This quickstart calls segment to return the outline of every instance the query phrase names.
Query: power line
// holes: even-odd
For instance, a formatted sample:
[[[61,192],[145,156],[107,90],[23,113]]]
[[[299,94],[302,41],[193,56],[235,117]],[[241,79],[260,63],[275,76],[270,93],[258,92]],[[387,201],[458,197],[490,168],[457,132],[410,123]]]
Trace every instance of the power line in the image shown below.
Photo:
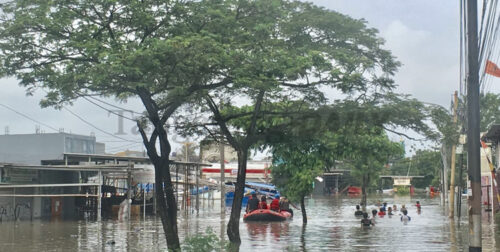
[[[63,107],[63,108],[76,117],[85,123],[97,130],[105,134],[113,137],[119,139],[129,142],[141,143],[138,141],[134,141],[117,136],[111,133],[101,129],[89,122],[84,119],[78,115],[67,108],[65,107]]]
[[[84,97],[88,97],[92,99],[100,102],[107,105],[118,109],[123,110],[130,112],[134,114],[142,114],[141,112],[137,112],[130,109],[123,108],[113,104],[107,102],[101,99],[99,99],[93,96],[81,96]]]
[[[114,114],[118,116],[134,122],[138,121],[137,120],[132,118],[130,118],[120,114],[121,113],[115,113],[117,112],[108,109],[92,101],[86,97],[83,97],[84,99],[98,107],[110,113]],[[135,112],[131,111],[129,111],[133,113]],[[124,110],[126,109],[121,109]],[[125,110],[128,111],[130,110]]]
[[[59,132],[59,130],[51,126],[41,122],[29,116],[14,109],[6,105],[0,103],[0,107],[1,106],[7,109],[32,121],[44,126],[53,130],[57,132]]]
[[[64,109],[82,121],[88,125],[101,132],[114,138],[120,139],[126,142],[143,143],[139,141],[135,141],[123,138],[115,135],[111,133],[101,129],[89,122],[84,119],[72,111],[65,107],[63,107]],[[42,89],[43,92],[48,93],[48,92]],[[90,102],[89,99],[88,101]],[[130,120],[129,117],[128,119]],[[86,98],[85,96],[84,98]]]

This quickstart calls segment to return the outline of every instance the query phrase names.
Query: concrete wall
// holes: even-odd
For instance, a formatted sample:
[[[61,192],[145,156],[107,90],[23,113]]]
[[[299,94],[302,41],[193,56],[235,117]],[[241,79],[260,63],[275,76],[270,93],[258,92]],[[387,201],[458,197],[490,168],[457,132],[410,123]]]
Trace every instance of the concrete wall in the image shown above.
[[[66,171],[40,171],[40,178],[41,184],[45,184],[74,183],[78,183],[79,175],[78,177],[78,172]],[[71,219],[76,217],[75,197],[62,197],[62,217],[66,219]],[[61,187],[54,187],[52,188],[39,188],[41,194],[69,194],[78,193],[78,187],[69,187],[65,188]],[[51,217],[52,199],[49,197],[45,197],[41,199],[41,212],[40,216],[45,218]]]
[[[96,142],[95,154],[106,154],[105,151],[105,143]]]
[[[39,165],[42,159],[61,159],[64,151],[64,135],[60,134],[28,134],[26,135],[4,135],[0,136],[0,162],[24,164]]]
[[[0,221],[6,221],[19,220],[30,220],[34,218],[33,203],[33,198],[19,197],[0,197]],[[16,194],[32,194],[34,189],[30,188],[17,188],[15,191]],[[13,194],[15,190],[11,189],[0,189],[0,194]]]
[[[35,165],[39,165],[41,160],[62,159],[62,153],[71,153],[96,154],[96,146],[95,137],[78,135],[63,133],[52,133],[50,134],[28,134],[6,135],[0,135],[0,162],[11,163]]]

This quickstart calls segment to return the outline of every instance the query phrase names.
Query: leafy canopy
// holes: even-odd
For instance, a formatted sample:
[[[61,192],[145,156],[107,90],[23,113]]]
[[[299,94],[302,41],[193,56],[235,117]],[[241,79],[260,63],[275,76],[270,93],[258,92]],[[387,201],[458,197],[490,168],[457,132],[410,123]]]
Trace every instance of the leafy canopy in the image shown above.
[[[230,62],[235,58],[225,45],[223,34],[214,33],[225,19],[227,8],[219,8],[224,5],[223,1],[193,1],[147,0],[143,1],[115,0],[79,0],[31,1],[17,0],[1,4],[0,47],[0,76],[16,76],[31,94],[38,88],[44,88],[50,91],[42,102],[43,106],[59,105],[65,102],[70,102],[80,96],[93,94],[116,97],[122,99],[139,94],[139,90],[148,95],[156,102],[160,110],[173,104],[179,106],[187,96],[199,89],[210,88],[209,84],[216,79],[220,81],[220,71],[223,62]]]
[[[321,175],[325,168],[326,163],[324,158],[328,154],[321,141],[303,139],[280,144],[274,145],[272,149],[273,159],[273,164],[271,171],[273,179],[272,182],[277,186],[281,193],[293,201],[299,201],[304,197],[312,192],[313,188],[313,184],[316,177]]]

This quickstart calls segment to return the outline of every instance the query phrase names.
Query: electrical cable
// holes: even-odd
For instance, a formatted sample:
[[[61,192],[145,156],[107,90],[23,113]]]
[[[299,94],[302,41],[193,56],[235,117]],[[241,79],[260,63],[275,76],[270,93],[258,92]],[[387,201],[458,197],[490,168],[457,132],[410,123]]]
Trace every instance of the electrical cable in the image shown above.
[[[141,143],[139,142],[141,141],[135,141],[127,139],[120,137],[108,132],[101,129],[89,122],[84,119],[78,115],[67,108],[65,107],[63,107],[64,109],[82,121],[88,125],[101,132],[105,134],[113,137],[119,139],[129,142]]]
[[[0,107],[1,106],[9,110],[30,120],[46,127],[55,131],[55,132],[59,132],[59,130],[51,126],[41,122],[28,116],[27,115],[20,112],[6,105],[0,103]]]
[[[130,112],[134,114],[142,114],[141,112],[137,112],[130,109],[126,109],[113,104],[107,102],[101,99],[99,99],[93,96],[86,96],[80,93],[77,93],[83,97],[87,97],[102,103],[107,105],[118,109],[123,110]]]
[[[92,101],[86,97],[83,97],[84,99],[98,107],[108,112],[116,115],[125,119],[135,122],[137,122],[137,119],[135,119],[119,114],[121,113],[115,113],[117,112],[108,109]],[[128,110],[123,109],[123,110],[128,111]],[[135,112],[131,111],[129,111],[133,113]]]
[[[496,51],[498,44],[497,40],[498,34],[500,30],[500,16],[497,9],[498,4],[498,0],[492,0],[488,8],[484,2],[482,9],[489,8],[488,15],[486,23],[486,27],[484,27],[484,20],[482,21],[482,25],[481,29],[486,31],[484,35],[480,38],[482,46],[480,52],[480,57],[479,61],[480,67],[480,84],[482,93],[489,91],[492,79],[490,76],[485,73],[487,60],[494,60],[494,55]]]
[[[64,109],[79,119],[83,122],[97,130],[101,132],[114,138],[120,139],[126,142],[143,143],[140,141],[135,141],[123,138],[115,135],[111,133],[101,129],[89,122],[84,119],[72,111],[67,108],[63,106]],[[48,93],[48,92],[42,89],[43,92]]]

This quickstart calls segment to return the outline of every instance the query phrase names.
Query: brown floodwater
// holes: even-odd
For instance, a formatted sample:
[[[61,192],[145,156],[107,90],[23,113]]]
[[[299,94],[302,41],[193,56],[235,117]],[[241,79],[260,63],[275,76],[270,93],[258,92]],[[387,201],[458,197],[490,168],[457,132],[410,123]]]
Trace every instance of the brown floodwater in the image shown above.
[[[399,205],[406,204],[412,219],[407,226],[402,224],[397,214],[391,218],[387,216],[377,219],[376,226],[369,229],[360,228],[360,220],[353,216],[355,204],[359,203],[359,198],[339,197],[328,197],[312,198],[307,200],[308,224],[303,226],[300,211],[295,210],[295,217],[292,221],[269,223],[240,223],[240,232],[242,240],[240,251],[453,251],[466,251],[468,242],[468,220],[464,216],[460,223],[450,221],[440,204],[439,198],[432,199],[424,195],[411,197],[374,195],[368,198],[369,210],[375,208],[374,204],[378,201]],[[167,251],[160,220],[154,217],[147,217],[146,220],[138,219],[127,222],[120,222],[116,220],[94,221],[50,221],[4,222],[0,224],[0,251]],[[209,227],[219,235],[224,232],[229,213],[221,221],[220,202],[212,202],[206,202],[197,216],[191,209],[189,215],[185,216],[184,211],[180,211],[178,228],[181,240],[198,232],[203,232]],[[500,235],[498,227],[493,224],[492,218],[485,214],[483,218],[483,251],[500,251]],[[419,199],[422,205],[422,211],[418,214],[414,204]],[[465,205],[461,212],[465,213]]]

